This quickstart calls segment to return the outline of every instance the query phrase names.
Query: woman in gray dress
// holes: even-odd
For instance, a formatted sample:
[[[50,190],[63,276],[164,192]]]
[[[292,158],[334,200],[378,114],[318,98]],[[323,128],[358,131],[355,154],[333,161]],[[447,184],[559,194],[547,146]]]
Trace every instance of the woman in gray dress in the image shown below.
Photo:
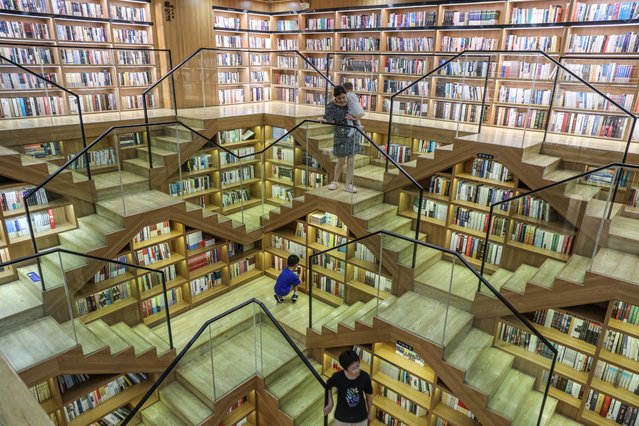
[[[331,102],[327,104],[324,116],[319,120],[323,122],[328,122],[336,124],[334,131],[333,155],[337,158],[332,182],[329,186],[329,190],[334,190],[338,188],[339,184],[339,179],[345,163],[347,166],[344,191],[353,193],[357,191],[353,184],[354,164],[355,155],[359,152],[359,133],[355,131],[353,135],[349,136],[350,127],[344,127],[348,124],[348,120],[354,120],[361,117],[354,117],[348,113],[346,91],[343,86],[335,86],[333,93],[334,98]]]

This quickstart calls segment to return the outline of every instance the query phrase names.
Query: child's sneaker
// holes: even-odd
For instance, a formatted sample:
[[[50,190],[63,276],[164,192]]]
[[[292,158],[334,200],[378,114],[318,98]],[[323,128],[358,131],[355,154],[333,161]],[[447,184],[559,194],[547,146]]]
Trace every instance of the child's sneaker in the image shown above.
[[[343,190],[350,193],[356,193],[357,191],[357,189],[351,184],[347,185],[346,185]]]
[[[284,300],[283,297],[279,296],[275,294],[274,297],[277,303],[281,303],[285,301]]]
[[[294,294],[292,297],[292,303],[295,303],[298,299],[298,294]]]

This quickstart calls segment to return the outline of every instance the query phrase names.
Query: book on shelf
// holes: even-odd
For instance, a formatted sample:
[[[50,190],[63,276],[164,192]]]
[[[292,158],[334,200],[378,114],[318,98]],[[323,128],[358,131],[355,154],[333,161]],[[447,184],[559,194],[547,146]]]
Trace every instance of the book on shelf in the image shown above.
[[[382,291],[389,292],[392,290],[392,279],[387,277],[382,276],[370,271],[355,266],[353,270],[355,278],[358,282],[362,283],[368,286]]]
[[[76,400],[64,406],[64,411],[67,421],[70,421],[87,411],[95,408],[102,403],[133,386],[147,380],[147,375],[143,373],[127,373],[106,384],[101,386]]]
[[[484,233],[487,231],[489,224],[489,214],[485,212],[477,211],[463,207],[458,206],[454,206],[452,220],[452,224],[471,229]],[[505,236],[508,228],[508,219],[504,217],[494,216],[491,223],[490,234],[494,236],[503,237]]]
[[[470,170],[472,176],[503,182],[511,181],[513,177],[512,173],[502,164],[496,161],[490,159],[474,158]]]
[[[231,150],[230,152],[221,150],[220,153],[220,163],[222,166],[235,163],[240,163],[243,161],[251,161],[255,159],[254,153],[255,151],[255,147],[251,146]]]
[[[240,129],[235,129],[231,130],[227,130],[218,132],[218,142],[221,144],[230,143],[234,143],[248,140],[252,138],[255,134],[252,130],[248,129],[244,130]]]
[[[421,202],[421,214],[428,217],[442,221],[446,221],[447,214],[448,210],[448,205],[431,200],[427,198],[423,198]],[[413,200],[412,210],[417,214],[420,206],[419,197],[415,196]],[[457,215],[457,212],[454,213]]]
[[[247,188],[238,189],[227,191],[221,193],[221,198],[222,206],[226,207],[238,204],[240,204],[245,201],[249,201],[251,198],[250,190]]]
[[[24,187],[24,188],[12,190],[6,190],[0,193],[0,200],[2,211],[8,212],[24,208],[25,198],[29,206],[35,206],[49,203],[47,194],[44,188],[41,188],[33,194],[27,199],[28,194],[31,193],[34,187]]]
[[[497,113],[495,115],[494,124],[499,126],[519,128],[527,128],[539,130],[543,129],[546,121],[547,111],[544,110],[528,109],[524,106],[520,108],[518,107],[501,107],[501,106],[496,109]]]
[[[452,61],[450,62],[446,59],[440,59],[439,64],[440,68],[437,75],[447,76],[468,77],[485,77],[488,75],[493,75],[495,72],[497,63],[493,62],[489,63],[485,60],[474,60]]]
[[[297,50],[298,48],[298,43],[297,39],[291,39],[281,38],[277,40],[277,49],[280,50]]]
[[[56,24],[56,32],[58,40],[65,41],[88,42],[99,42],[104,43],[108,41],[107,36],[106,28],[101,26],[99,27],[88,27],[76,25],[64,25]]]
[[[120,96],[120,106],[122,110],[140,109],[144,108],[144,104],[143,97],[146,95],[129,95],[125,96]],[[147,94],[146,97],[147,101],[146,104],[148,108],[153,108],[157,106],[156,98],[156,94]]]
[[[372,13],[370,14],[346,15],[342,15],[340,21],[342,29],[373,29],[381,27],[381,19],[379,13]]]
[[[0,74],[0,89],[14,89],[18,90],[25,89],[55,89],[55,87],[43,79],[46,79],[54,83],[58,83],[58,78],[56,73],[39,73],[40,78],[34,75],[26,73],[10,73],[4,72]]]
[[[141,301],[140,305],[143,317],[146,318],[154,314],[161,312],[165,310],[165,302],[164,295],[160,293],[160,295]],[[182,289],[178,287],[168,290],[167,291],[167,302],[169,307],[173,306],[182,300]]]
[[[602,324],[573,314],[557,311],[553,309],[544,309],[535,312],[533,316],[533,322],[548,328],[552,328],[577,339],[581,340],[593,345],[596,345],[602,331]]]
[[[114,19],[135,22],[145,22],[152,20],[147,15],[144,7],[139,7],[116,5],[111,4],[109,7],[110,13],[111,18]]]
[[[610,116],[588,113],[564,112],[554,111],[552,117],[549,131],[559,133],[566,133],[579,135],[592,136],[615,138],[620,139],[624,132],[628,118],[624,116]]]
[[[140,132],[136,132],[134,133],[129,133],[119,134],[118,136],[120,147],[124,148],[143,144],[143,134]]]
[[[271,241],[272,247],[276,248],[276,249],[285,251],[289,254],[293,254],[297,255],[301,259],[306,259],[306,249],[305,245],[287,239],[275,234],[272,234]]]
[[[134,236],[133,241],[134,243],[138,244],[150,239],[158,237],[163,235],[167,235],[171,233],[171,225],[169,219],[161,222],[143,227],[139,233]]]
[[[123,422],[131,412],[130,408],[124,407],[120,407],[109,413],[96,421],[99,426],[116,426]]]
[[[618,170],[614,168],[606,168],[595,171],[593,171],[599,168],[595,166],[586,166],[586,172],[590,172],[589,174],[583,177],[582,181],[589,184],[606,186],[613,185],[614,183],[615,176],[619,176],[617,183],[621,187],[626,187],[631,174],[623,170]]]
[[[395,346],[395,353],[415,363],[420,366],[426,365],[424,360],[413,348],[413,347],[404,342],[400,341],[396,341]]]
[[[475,419],[475,415],[468,409],[460,399],[453,395],[445,391],[442,391],[442,399],[441,399],[444,404],[458,412],[462,413],[465,416],[471,419]]]
[[[334,47],[334,41],[333,37],[326,37],[322,38],[307,38],[305,41],[305,46],[306,50],[317,51],[332,51]]]
[[[190,283],[191,295],[195,296],[222,284],[222,272],[218,270],[209,273],[201,277],[191,280]]]
[[[563,376],[553,373],[552,376],[548,377],[548,371],[544,370],[543,376],[542,383],[546,383],[549,381],[551,386],[578,399],[582,399],[584,394],[585,385],[581,384]]]
[[[271,42],[270,38],[261,37],[255,36],[249,36],[248,40],[249,48],[252,49],[271,49]]]
[[[391,401],[396,404],[404,410],[416,416],[425,416],[428,412],[426,409],[419,405],[402,395],[384,386],[385,385],[378,384],[376,389],[378,394]]]
[[[340,84],[342,85],[347,82],[353,83],[353,91],[359,91],[376,92],[378,89],[378,80],[376,79],[365,77],[350,77],[342,76],[340,79]]]
[[[554,23],[560,22],[562,21],[563,7],[560,5],[550,5],[545,8],[530,7],[526,8],[518,7],[514,7],[512,11],[510,23],[515,25],[520,24]]]
[[[335,28],[335,18],[327,18],[321,17],[319,18],[306,18],[306,30],[331,30]]]
[[[478,123],[480,119],[481,106],[477,105],[472,105],[464,103],[443,101],[434,101],[434,117],[436,118],[448,120],[463,121],[467,122]]]
[[[379,70],[379,59],[363,59],[356,57],[346,57],[340,59],[339,64],[340,68],[339,69],[340,71],[349,72],[354,72],[377,73]]]
[[[218,100],[221,105],[229,104],[244,103],[245,101],[245,92],[244,88],[238,88],[234,89],[218,89]]]
[[[0,10],[14,10],[26,12],[39,13],[47,13],[46,5],[45,4],[45,0],[32,0],[22,1],[18,2],[13,0],[4,0],[0,2]]]
[[[153,82],[151,72],[149,71],[138,71],[134,72],[118,72],[118,81],[121,86],[144,86],[149,85]]]
[[[505,44],[507,50],[540,50],[546,52],[558,52],[561,44],[561,38],[555,35],[549,36],[521,36],[514,34],[507,34]]]
[[[61,394],[64,394],[68,390],[80,384],[85,382],[90,379],[90,376],[86,374],[69,375],[61,375],[57,376],[57,380],[58,384]]]
[[[6,47],[0,47],[0,54],[16,63],[27,65],[33,65],[37,64],[39,65],[54,64],[54,57],[51,48],[43,47],[31,47],[27,48],[13,47],[14,48]]]
[[[249,56],[249,64],[252,66],[270,66],[271,63],[270,58],[270,54],[266,53],[250,53]]]
[[[635,2],[622,2],[600,3],[587,3],[577,2],[574,7],[572,21],[575,22],[610,21],[636,19],[639,11],[639,5]]]
[[[143,291],[147,291],[157,286],[162,285],[162,273],[164,276],[167,283],[178,278],[176,270],[175,265],[170,265],[159,270],[160,271],[147,273],[139,277],[139,283]]]
[[[198,230],[185,235],[186,244],[189,251],[204,247],[210,247],[216,244],[216,238],[203,232]]]
[[[389,14],[388,27],[393,28],[403,28],[426,27],[435,26],[437,21],[437,11],[414,11],[405,13],[399,12],[392,12]]]
[[[320,172],[315,172],[311,171],[307,173],[307,170],[301,168],[300,173],[300,185],[307,186],[313,188],[320,188],[328,183],[328,176]]]
[[[404,425],[398,419],[394,417],[390,414],[385,412],[381,409],[377,407],[375,407],[376,409],[375,419],[379,421],[386,425]]]
[[[639,339],[614,330],[608,330],[604,343],[603,348],[611,352],[625,357],[635,361],[639,361]]]
[[[268,101],[271,99],[270,88],[268,87],[250,87],[250,102],[257,102]]]
[[[246,395],[241,398],[240,398],[236,401],[228,408],[227,413],[228,414],[229,414],[236,410],[240,407],[248,403],[248,396]]]
[[[486,261],[491,264],[499,266],[504,246],[490,242],[487,243],[481,238],[457,232],[452,232],[449,248],[459,253],[478,260],[483,259],[484,253],[487,251]]]
[[[276,199],[283,201],[292,201],[295,197],[294,193],[293,188],[284,185],[278,184],[273,184],[271,188],[271,196]]]
[[[376,263],[377,259],[370,249],[361,243],[355,243],[354,256],[355,258],[371,263]]]
[[[383,91],[386,93],[396,93],[401,90],[403,95],[418,96],[429,97],[429,81],[420,81],[413,85],[414,82],[410,80],[402,80],[390,78],[384,78]],[[413,84],[412,86],[408,87],[411,84]]]
[[[249,251],[255,248],[255,244],[253,243],[245,245],[239,243],[233,242],[229,242],[228,245],[228,251],[229,257],[232,257]]]
[[[510,199],[514,196],[514,191],[507,189],[493,187],[489,185],[479,184],[463,180],[460,180],[458,184],[455,199],[485,206],[489,206],[496,203]],[[508,207],[510,203],[507,201],[497,206],[497,208],[503,211],[508,211]]]
[[[312,283],[314,287],[319,289],[327,293],[343,298],[344,296],[344,284],[338,281],[320,274],[313,272]]]
[[[277,30],[280,31],[295,31],[299,30],[299,25],[297,20],[278,20],[277,23]]]
[[[570,254],[571,252],[574,240],[574,235],[570,235],[548,230],[533,224],[524,223],[515,221],[511,239],[521,243],[563,254]]]
[[[37,40],[47,40],[51,39],[48,25],[43,23],[10,21],[0,20],[0,38],[26,39]]]
[[[31,213],[31,223],[34,233],[40,233],[49,230],[55,229],[55,221],[52,208],[47,210],[35,212]],[[5,228],[10,239],[11,238],[16,238],[29,235],[30,232],[26,216],[5,219]]]
[[[621,110],[600,94],[593,92],[582,92],[563,90],[559,90],[559,102],[562,107],[567,108],[591,110],[600,110],[617,112],[621,112]],[[631,94],[616,94],[606,93],[605,95],[613,101],[627,110],[631,110],[634,96]]]
[[[427,117],[429,105],[428,102],[398,101],[393,101],[393,109],[394,113],[413,116],[420,116]],[[391,100],[384,97],[382,107],[383,112],[389,112],[391,105]]]
[[[247,258],[237,262],[230,265],[231,278],[237,277],[245,273],[256,269],[256,259],[254,255],[253,257]]]
[[[117,44],[150,44],[150,42],[147,30],[120,29],[113,29],[113,42]]]
[[[627,32],[623,34],[597,35],[588,35],[572,34],[566,48],[567,53],[637,53],[639,49],[639,34],[634,32]]]
[[[78,315],[82,315],[93,312],[115,303],[120,300],[129,298],[132,295],[131,290],[131,284],[129,280],[128,282],[122,283],[89,296],[81,298],[75,300],[75,307]]]
[[[548,80],[554,77],[554,67],[552,67],[547,62],[546,64],[522,61],[514,60],[504,60],[501,65],[499,75],[503,78],[523,79],[540,80]]]
[[[391,57],[387,57],[385,61],[384,71],[385,73],[404,74],[413,74],[422,75],[426,73],[427,63],[425,60],[416,58],[414,59]]]
[[[98,283],[110,279],[112,279],[125,274],[128,272],[128,267],[129,266],[113,262],[105,262],[100,268],[94,275],[94,283]],[[126,263],[127,261],[126,255],[121,255],[113,259],[114,261]]]
[[[408,385],[413,389],[426,395],[433,395],[433,385],[424,379],[398,367],[383,359],[379,359],[379,372],[392,379]]]
[[[307,233],[307,224],[304,222],[297,222],[296,225],[295,235],[302,238],[306,241]]]
[[[188,257],[187,262],[187,268],[190,273],[198,269],[217,263],[221,261],[221,247],[215,247],[211,248],[203,253]]]
[[[335,272],[342,275],[345,273],[346,264],[345,262],[334,257],[326,254],[321,254],[312,258],[312,264],[320,266],[325,269]]]
[[[380,47],[380,39],[373,37],[360,37],[354,38],[342,37],[340,40],[340,49],[343,51],[379,51]]]
[[[271,157],[277,160],[292,163],[294,162],[294,150],[295,149],[281,146],[273,146],[271,149]],[[273,137],[277,140],[283,137],[279,132],[274,132]]]
[[[629,64],[619,64],[615,62],[609,62],[611,63],[595,64],[565,63],[564,66],[569,70],[584,80],[593,83],[628,83],[633,75],[634,66]],[[564,81],[579,81],[569,73],[563,72],[561,76]]]
[[[428,51],[434,51],[434,37],[413,37],[415,38],[389,36],[387,39],[387,49],[390,51],[421,52]]]
[[[592,411],[600,416],[620,424],[634,424],[639,416],[639,409],[603,393],[593,389],[591,389],[586,400],[586,409]]]
[[[214,25],[216,28],[235,29],[240,29],[240,18],[236,17],[228,17],[220,15],[214,15]]]
[[[241,67],[242,65],[242,57],[240,54],[226,53],[218,53],[216,57],[217,59],[217,65],[221,67],[228,67],[232,66]]]
[[[52,396],[50,387],[48,382],[45,381],[32,386],[29,388],[33,395],[36,400],[40,403],[49,400]]]
[[[295,74],[289,74],[282,73],[274,75],[274,83],[281,85],[292,86],[296,86],[297,84],[297,75]]]
[[[249,23],[249,30],[265,31],[269,31],[270,29],[270,24],[268,19],[263,19],[249,18],[248,25]]]
[[[547,89],[535,89],[511,87],[505,85],[501,85],[498,94],[498,102],[503,103],[529,104],[534,105],[542,105],[546,106],[550,105],[551,90]]]
[[[499,23],[501,11],[497,10],[485,10],[461,12],[452,10],[445,10],[444,12],[442,24],[444,26],[466,26],[489,25],[495,25]]]
[[[639,325],[639,306],[634,305],[620,300],[615,300],[613,306],[611,317],[617,320],[635,325]]]
[[[220,172],[220,174],[222,185],[228,185],[241,182],[255,178],[255,170],[254,165],[251,164],[230,170],[225,170]]]
[[[249,75],[250,77],[250,81],[253,82],[267,83],[271,80],[269,80],[269,75],[267,71],[250,71]]]
[[[0,118],[7,118],[30,117],[41,116],[66,115],[66,108],[64,98],[60,96],[52,95],[50,96],[12,97],[6,98],[0,98]],[[72,106],[72,112],[76,112],[77,110],[74,111]]]
[[[327,212],[316,211],[308,215],[308,219],[309,223],[317,225],[323,225],[327,224],[341,229],[346,232],[347,228],[346,226],[338,216]]]
[[[94,112],[113,111],[117,109],[116,96],[115,94],[107,93],[102,94],[86,95],[80,95],[80,107],[83,112]],[[76,114],[78,111],[78,103],[76,97],[71,97],[69,100],[71,113]]]
[[[58,0],[56,1],[52,1],[53,8],[53,12],[58,15],[67,16],[81,17],[104,18],[103,6],[99,3],[81,2]]]
[[[107,148],[94,151],[89,151],[82,155],[78,156],[75,154],[67,154],[67,160],[73,160],[73,163],[71,163],[70,168],[74,170],[87,168],[87,156],[89,160],[88,165],[92,167],[95,166],[107,166],[116,164],[117,159],[117,155],[114,148]]]
[[[180,181],[174,182],[169,183],[169,194],[172,196],[177,197],[200,192],[207,190],[211,188],[210,176],[206,175],[204,176],[196,177],[184,179]]]
[[[239,34],[234,36],[220,35],[219,34],[215,36],[216,45],[217,47],[236,48],[242,48],[242,38]]]
[[[498,50],[498,46],[499,44],[497,39],[485,37],[453,37],[445,35],[441,37],[441,43],[440,50],[444,52],[461,52],[465,50]]]
[[[163,242],[141,249],[134,251],[134,258],[139,265],[146,266],[161,260],[165,260],[171,258],[171,248],[168,242]]]
[[[546,358],[552,359],[554,354],[550,348],[529,331],[518,328],[506,323],[500,322],[498,325],[497,336],[501,341],[523,348],[529,352],[534,353]],[[579,372],[588,372],[592,369],[593,358],[586,354],[551,341],[551,345],[557,350],[557,362],[567,366]]]
[[[636,395],[639,395],[639,373],[630,371],[618,366],[602,361],[598,361],[594,371],[594,377],[603,381],[611,384],[616,388],[624,389]]]
[[[464,84],[457,82],[437,81],[435,87],[435,96],[443,98],[467,100],[472,101],[481,101],[484,90],[482,86],[475,86],[468,84]]]

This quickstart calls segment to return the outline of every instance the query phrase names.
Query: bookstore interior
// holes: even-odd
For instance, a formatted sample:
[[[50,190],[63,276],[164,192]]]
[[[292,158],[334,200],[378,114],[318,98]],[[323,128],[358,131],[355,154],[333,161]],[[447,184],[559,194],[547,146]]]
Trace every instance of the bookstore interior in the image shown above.
[[[639,425],[639,98],[639,0],[396,0],[392,5],[376,0],[0,0],[0,424],[13,425],[366,425],[408,426],[539,425]]]

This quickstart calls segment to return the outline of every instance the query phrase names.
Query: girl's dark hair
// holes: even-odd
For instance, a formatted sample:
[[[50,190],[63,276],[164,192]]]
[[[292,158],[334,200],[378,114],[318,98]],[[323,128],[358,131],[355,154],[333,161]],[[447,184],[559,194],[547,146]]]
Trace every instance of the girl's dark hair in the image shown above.
[[[346,89],[343,86],[339,85],[337,86],[335,86],[333,92],[333,96],[336,97],[340,95],[345,94],[347,93]]]
[[[338,360],[341,367],[345,370],[347,370],[349,366],[356,362],[360,362],[360,357],[358,356],[356,352],[351,349],[352,350],[347,350],[342,352],[339,356],[339,360]]]

